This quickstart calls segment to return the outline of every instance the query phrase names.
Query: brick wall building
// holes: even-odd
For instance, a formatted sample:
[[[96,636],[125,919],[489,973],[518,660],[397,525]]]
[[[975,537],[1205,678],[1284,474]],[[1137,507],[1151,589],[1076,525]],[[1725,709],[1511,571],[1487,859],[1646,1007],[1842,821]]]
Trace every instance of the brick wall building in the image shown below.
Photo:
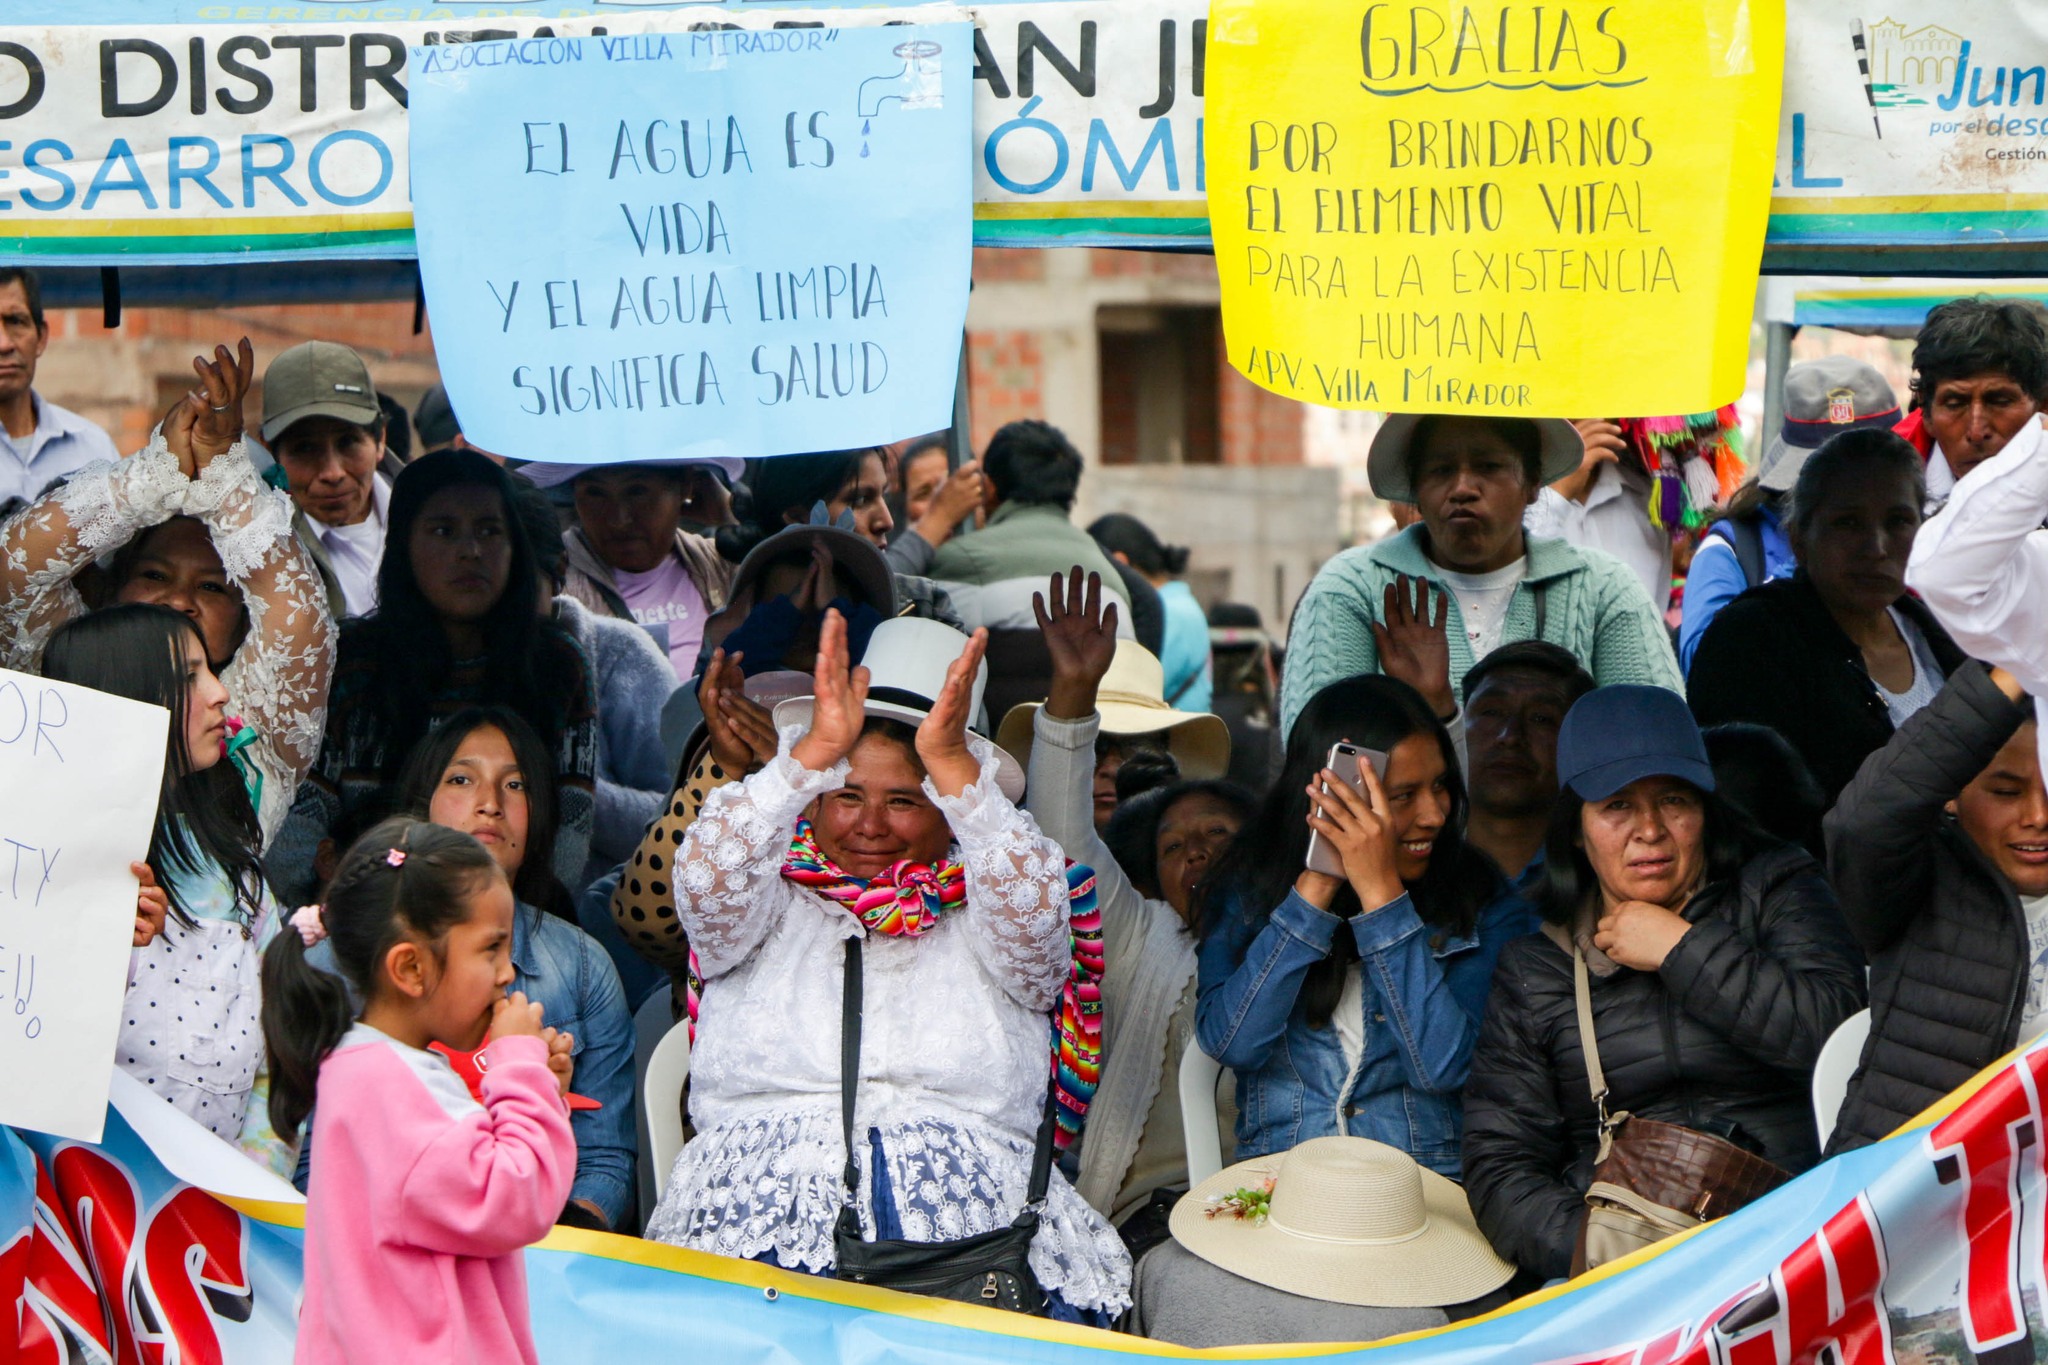
[[[967,331],[972,441],[978,450],[1003,422],[1041,417],[1068,431],[1092,462],[1076,515],[1084,522],[1113,509],[1138,514],[1165,539],[1194,549],[1190,577],[1202,597],[1252,602],[1278,630],[1314,567],[1341,545],[1337,473],[1304,464],[1306,407],[1260,390],[1230,369],[1224,357],[1213,259],[1199,255],[1056,249],[976,251]],[[98,310],[51,311],[52,344],[39,372],[38,390],[106,426],[123,450],[138,449],[155,419],[191,382],[190,357],[215,342],[251,336],[260,368],[294,343],[317,338],[343,342],[364,354],[380,387],[411,409],[437,376],[429,328],[415,335],[412,301],[190,310],[130,308],[110,331]]]

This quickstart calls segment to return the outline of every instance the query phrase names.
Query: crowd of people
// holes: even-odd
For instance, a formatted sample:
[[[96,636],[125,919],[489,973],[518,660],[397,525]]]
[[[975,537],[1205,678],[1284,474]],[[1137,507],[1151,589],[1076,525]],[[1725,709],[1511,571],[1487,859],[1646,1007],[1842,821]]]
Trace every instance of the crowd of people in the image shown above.
[[[257,369],[247,341],[194,360],[194,386],[130,455],[32,388],[47,331],[32,273],[0,270],[0,463],[15,494],[0,533],[0,648],[9,667],[165,706],[171,716],[116,1061],[189,1117],[308,1192],[302,1359],[534,1358],[518,1251],[561,1223],[1201,1345],[1368,1339],[1466,1317],[1611,1255],[1613,1149],[1640,1120],[1753,1158],[1760,1189],[1885,1135],[2048,1023],[2048,795],[2033,697],[2048,696],[2047,332],[2039,309],[1978,297],[1941,305],[1919,334],[1909,406],[1870,367],[1836,357],[1791,368],[1782,424],[1741,489],[1690,533],[1644,502],[1656,479],[1621,421],[1393,415],[1372,440],[1367,473],[1407,529],[1329,560],[1303,593],[1279,653],[1250,609],[1197,600],[1184,551],[1128,513],[1075,524],[1083,454],[1053,426],[1020,420],[964,454],[950,439],[758,460],[516,465],[469,446],[438,391],[418,411],[420,454],[359,355],[312,341]],[[642,1206],[634,1018],[653,1008],[689,1034],[688,1143]],[[1193,1048],[1220,1064],[1229,1167],[1192,1188],[1179,1079]],[[1833,1131],[1818,1132],[1808,1094],[1822,1046],[1867,1005],[1870,1035]],[[1703,1197],[1666,1231],[1729,1210]]]

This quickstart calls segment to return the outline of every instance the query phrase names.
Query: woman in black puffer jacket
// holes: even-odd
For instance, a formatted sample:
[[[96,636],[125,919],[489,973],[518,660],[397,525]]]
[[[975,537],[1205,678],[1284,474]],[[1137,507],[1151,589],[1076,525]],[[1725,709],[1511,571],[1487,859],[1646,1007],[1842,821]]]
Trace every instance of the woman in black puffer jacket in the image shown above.
[[[1809,1097],[1812,1064],[1829,1034],[1864,1002],[1862,960],[1820,867],[1804,851],[1768,840],[1718,797],[1697,728],[1677,695],[1648,687],[1607,687],[1582,698],[1567,718],[1559,739],[1560,802],[1546,846],[1545,932],[1510,943],[1501,956],[1466,1089],[1463,1178],[1478,1222],[1500,1255],[1547,1278],[1567,1275],[1595,1160],[1598,1130],[1576,1019],[1572,942],[1585,953],[1591,973],[1592,1010],[1613,1113],[1623,1111],[1729,1137],[1796,1173],[1820,1159]]]

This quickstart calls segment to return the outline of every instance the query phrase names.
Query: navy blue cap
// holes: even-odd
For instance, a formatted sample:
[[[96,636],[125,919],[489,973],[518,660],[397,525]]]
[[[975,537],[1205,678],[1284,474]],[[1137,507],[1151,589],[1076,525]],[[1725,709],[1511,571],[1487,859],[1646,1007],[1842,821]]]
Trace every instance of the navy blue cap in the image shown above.
[[[1613,685],[1596,689],[1573,705],[1559,732],[1557,766],[1559,783],[1586,801],[1601,801],[1639,779],[1654,776],[1677,777],[1705,791],[1714,791],[1716,783],[1699,728],[1682,697],[1666,688],[1642,685]]]

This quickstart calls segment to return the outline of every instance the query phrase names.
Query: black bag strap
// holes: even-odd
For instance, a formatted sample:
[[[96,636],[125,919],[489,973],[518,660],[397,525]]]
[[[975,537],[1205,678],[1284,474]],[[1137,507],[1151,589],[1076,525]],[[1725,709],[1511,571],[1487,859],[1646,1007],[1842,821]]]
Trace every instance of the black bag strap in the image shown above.
[[[854,1137],[855,1101],[858,1081],[863,1004],[862,939],[856,935],[846,941],[842,1007],[842,1125],[847,1157],[843,1175],[847,1212],[853,1208],[860,1171]],[[1024,1212],[1034,1211],[1044,1202],[1049,1186],[1056,1122],[1056,1089],[1049,1080],[1044,1113],[1037,1135]]]
[[[1755,520],[1747,518],[1725,518],[1711,525],[1707,533],[1724,540],[1734,552],[1748,587],[1755,587],[1767,580],[1766,554],[1760,526]]]

